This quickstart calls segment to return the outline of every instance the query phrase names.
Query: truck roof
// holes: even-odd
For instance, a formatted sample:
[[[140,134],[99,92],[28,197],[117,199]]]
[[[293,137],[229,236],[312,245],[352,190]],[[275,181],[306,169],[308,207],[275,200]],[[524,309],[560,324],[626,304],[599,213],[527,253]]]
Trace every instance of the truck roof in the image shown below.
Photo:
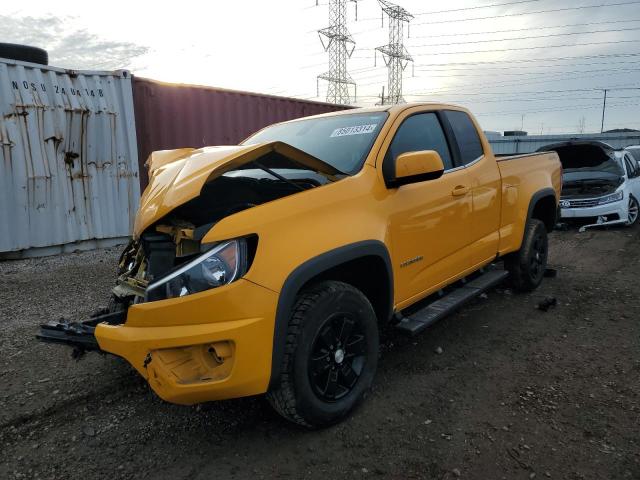
[[[320,114],[287,121],[282,123],[289,123],[311,118],[319,118],[333,116],[348,115],[356,113],[373,113],[386,111],[392,114],[397,114],[406,109],[421,106],[433,108],[434,110],[447,109],[454,109],[468,111],[465,108],[457,105],[451,104],[432,102],[410,102],[408,103],[393,105],[388,105],[369,107],[361,107]]]

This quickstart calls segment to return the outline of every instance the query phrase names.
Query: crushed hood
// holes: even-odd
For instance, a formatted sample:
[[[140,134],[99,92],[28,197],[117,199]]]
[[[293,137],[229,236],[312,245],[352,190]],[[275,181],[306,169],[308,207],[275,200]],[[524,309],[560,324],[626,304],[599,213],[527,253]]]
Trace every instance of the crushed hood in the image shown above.
[[[249,163],[271,152],[276,152],[314,171],[332,177],[342,173],[329,164],[286,143],[277,141],[252,145],[209,147],[198,149],[190,148],[153,152],[147,161],[150,179],[149,184],[141,198],[140,205],[134,224],[134,237],[139,237],[144,230],[177,207],[198,196],[206,183],[228,171]]]

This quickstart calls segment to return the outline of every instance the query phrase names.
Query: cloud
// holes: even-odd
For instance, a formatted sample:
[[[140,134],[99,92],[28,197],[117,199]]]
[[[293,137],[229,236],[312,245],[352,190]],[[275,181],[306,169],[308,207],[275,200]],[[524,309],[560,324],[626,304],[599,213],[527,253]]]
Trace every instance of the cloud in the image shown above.
[[[0,15],[0,31],[4,32],[3,41],[41,47],[48,51],[50,64],[59,67],[77,69],[112,69],[131,68],[134,61],[149,51],[148,47],[124,41],[116,41],[102,38],[82,28],[76,28],[72,26],[74,22],[72,17],[58,17],[50,15],[41,17],[27,16],[20,17]]]

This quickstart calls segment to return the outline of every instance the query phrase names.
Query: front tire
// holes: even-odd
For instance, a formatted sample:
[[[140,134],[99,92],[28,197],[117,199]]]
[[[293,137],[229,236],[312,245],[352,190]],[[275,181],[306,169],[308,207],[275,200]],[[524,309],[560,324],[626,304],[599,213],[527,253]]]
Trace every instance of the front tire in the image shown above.
[[[289,323],[281,376],[278,385],[267,393],[267,398],[276,411],[290,421],[311,428],[331,425],[346,417],[362,400],[370,388],[376,371],[379,348],[378,326],[375,313],[371,304],[364,294],[352,286],[342,282],[328,281],[318,284],[302,292],[298,297]]]
[[[543,222],[537,219],[530,219],[526,225],[522,244],[520,250],[508,255],[505,259],[505,268],[509,271],[511,282],[516,290],[526,292],[531,291],[538,287],[543,279],[547,264],[548,252],[548,240],[546,227]]]
[[[630,195],[629,199],[628,212],[628,218],[626,224],[628,226],[632,226],[637,222],[639,215],[640,210],[640,206],[638,202],[634,196]]]

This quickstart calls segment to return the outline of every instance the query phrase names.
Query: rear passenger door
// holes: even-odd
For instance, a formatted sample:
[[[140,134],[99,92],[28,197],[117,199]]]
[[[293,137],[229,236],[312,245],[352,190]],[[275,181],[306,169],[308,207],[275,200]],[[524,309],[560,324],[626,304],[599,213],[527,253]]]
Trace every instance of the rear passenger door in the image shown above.
[[[396,301],[400,303],[418,299],[427,291],[437,287],[466,271],[470,265],[468,246],[470,233],[471,195],[465,168],[456,168],[448,139],[443,128],[441,112],[426,112],[419,109],[410,109],[397,120],[397,129],[390,139],[385,140],[382,151],[382,169],[385,175],[394,176],[395,160],[401,153],[429,150],[435,150],[440,154],[445,168],[444,174],[438,179],[404,185],[390,190],[385,202],[389,213],[389,230],[392,247],[391,255],[394,268]]]
[[[490,153],[489,145],[484,145],[479,133],[479,127],[465,111],[445,110],[444,114],[450,131],[454,138],[453,144],[456,161],[465,168],[471,189],[472,201],[472,213],[470,225],[470,254],[472,266],[476,266],[487,262],[495,257],[498,250],[501,207],[501,178],[499,169],[494,157]]]

